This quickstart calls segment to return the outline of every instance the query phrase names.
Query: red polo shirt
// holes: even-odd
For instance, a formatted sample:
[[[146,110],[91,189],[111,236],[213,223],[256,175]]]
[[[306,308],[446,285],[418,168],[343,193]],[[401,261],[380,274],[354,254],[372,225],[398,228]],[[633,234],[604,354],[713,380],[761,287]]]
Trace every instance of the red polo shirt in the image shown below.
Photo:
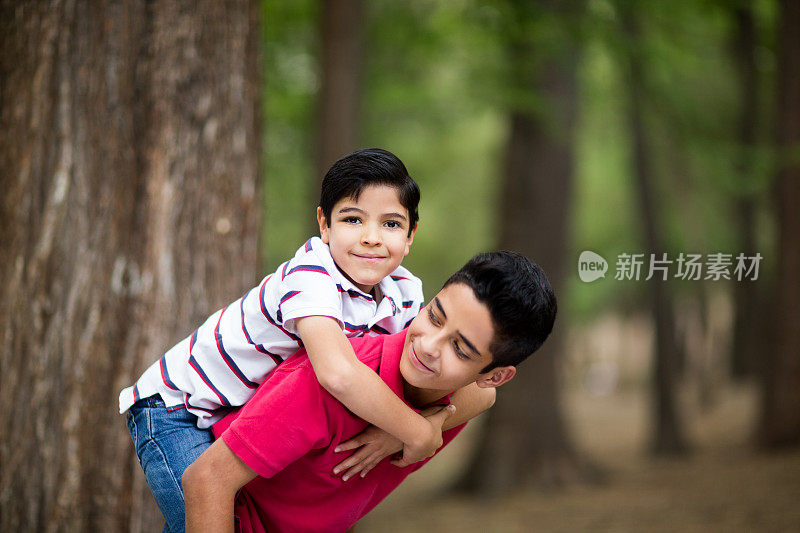
[[[213,426],[215,437],[220,436],[235,454],[259,475],[238,493],[234,510],[242,532],[285,531],[346,531],[401,483],[409,474],[422,466],[425,461],[403,468],[393,467],[386,458],[364,478],[357,476],[345,482],[332,473],[334,466],[348,456],[343,453],[334,453],[335,446],[364,430],[367,423],[353,414],[319,385],[308,358],[304,356],[290,358],[272,372],[245,406],[229,415]],[[350,339],[356,354],[361,361],[377,372],[395,394],[404,399],[399,363],[406,334],[405,330],[397,334]],[[444,432],[444,443],[448,444],[463,426]]]

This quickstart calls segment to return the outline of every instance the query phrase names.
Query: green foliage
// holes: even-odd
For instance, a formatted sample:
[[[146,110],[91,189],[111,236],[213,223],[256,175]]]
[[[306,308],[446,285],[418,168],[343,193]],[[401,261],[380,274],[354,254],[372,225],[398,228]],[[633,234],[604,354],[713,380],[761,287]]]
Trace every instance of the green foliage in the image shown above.
[[[475,253],[492,247],[497,235],[496,199],[501,177],[497,162],[504,131],[504,116],[493,102],[482,97],[485,86],[478,72],[491,74],[500,56],[499,48],[482,27],[464,22],[464,17],[474,6],[469,2],[440,3],[422,2],[379,2],[370,4],[369,31],[370,41],[365,98],[364,144],[388,147],[401,158],[420,185],[422,192],[420,228],[411,253],[404,264],[424,280],[427,295],[433,294],[449,275]]]
[[[523,109],[545,118],[549,103],[533,91],[528,71],[545,75],[537,66],[579,42],[579,117],[575,140],[576,170],[568,260],[567,295],[561,300],[577,319],[636,300],[645,283],[613,281],[616,255],[643,251],[642,219],[634,186],[628,98],[630,56],[635,53],[642,60],[648,152],[654,165],[657,212],[668,252],[740,252],[734,203],[743,197],[759,200],[759,247],[768,254],[771,249],[771,215],[767,207],[773,166],[770,146],[774,77],[774,0],[755,1],[759,87],[758,144],[744,148],[740,142],[741,87],[733,52],[738,2],[717,0],[696,2],[603,0],[556,3],[559,10],[544,10],[541,3],[506,0],[484,1],[379,0],[365,3],[366,64],[361,145],[385,147],[399,155],[422,188],[421,223],[412,251],[404,263],[424,280],[428,296],[473,253],[496,246],[502,212],[498,199],[509,111]],[[307,0],[291,3],[268,0],[264,2],[265,24],[266,187],[265,254],[270,268],[293,253],[303,239],[315,206],[312,146],[318,75],[318,4]],[[610,271],[605,280],[583,285],[573,273],[579,252],[588,248],[609,259]],[[508,51],[521,47],[531,50],[525,63]],[[639,31],[632,35],[623,22],[629,15]]]
[[[271,271],[287,258],[307,239],[308,219],[315,217],[316,191],[312,190],[314,168],[313,159],[313,135],[315,102],[319,83],[319,72],[317,56],[318,38],[316,27],[317,3],[309,0],[291,2],[267,1],[263,2],[264,68],[264,164],[265,170],[262,248],[265,259],[265,272]]]
[[[577,316],[590,316],[600,308],[636,299],[644,283],[608,281],[613,275],[613,264],[618,254],[644,252],[641,216],[632,173],[632,141],[628,123],[629,59],[634,54],[642,60],[647,142],[655,176],[656,215],[663,230],[666,249],[674,259],[680,251],[702,253],[743,251],[736,218],[736,200],[750,197],[760,202],[759,249],[771,255],[771,224],[768,199],[772,178],[768,138],[754,147],[742,146],[740,132],[742,96],[732,44],[736,36],[735,2],[648,2],[646,10],[638,2],[591,0],[581,72],[582,98],[577,141],[578,167],[573,234],[573,260],[584,248],[596,251],[610,261],[607,279],[588,286],[571,276],[568,301]],[[771,88],[767,80],[772,76],[768,37],[763,34],[771,2],[758,2],[755,21],[762,26],[758,45],[760,90],[770,96],[763,101],[756,123],[762,140],[770,122]],[[626,9],[639,31],[631,36],[623,22]],[[697,282],[684,282],[674,287],[680,291],[697,291]]]

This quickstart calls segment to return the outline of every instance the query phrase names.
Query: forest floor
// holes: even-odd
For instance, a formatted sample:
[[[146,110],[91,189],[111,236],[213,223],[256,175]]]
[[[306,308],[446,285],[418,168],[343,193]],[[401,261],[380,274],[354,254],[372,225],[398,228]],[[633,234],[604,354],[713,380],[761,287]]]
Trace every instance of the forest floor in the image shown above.
[[[357,533],[384,532],[540,532],[607,531],[613,532],[800,531],[800,450],[769,454],[757,453],[752,433],[757,415],[757,395],[753,386],[721,387],[702,411],[688,399],[682,410],[695,413],[685,422],[692,452],[682,458],[655,458],[647,453],[648,433],[648,399],[643,392],[630,390],[597,397],[581,391],[569,392],[564,400],[571,431],[579,450],[602,469],[604,481],[596,486],[567,486],[554,491],[526,490],[501,500],[475,499],[444,493],[445,487],[458,474],[471,450],[474,432],[462,435],[438,457],[400,487],[358,525]]]

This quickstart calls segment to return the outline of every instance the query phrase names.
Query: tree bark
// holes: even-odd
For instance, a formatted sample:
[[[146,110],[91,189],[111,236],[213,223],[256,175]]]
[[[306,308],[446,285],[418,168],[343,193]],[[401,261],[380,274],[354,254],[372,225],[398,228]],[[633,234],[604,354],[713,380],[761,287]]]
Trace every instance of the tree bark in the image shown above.
[[[797,207],[800,202],[800,84],[800,4],[789,0],[782,0],[780,7],[780,59],[778,73],[778,139],[780,167],[776,188],[779,216],[779,240],[777,317],[776,330],[777,337],[776,350],[766,354],[767,363],[764,374],[760,439],[762,446],[771,448],[800,445],[800,327],[800,308],[797,303],[800,299],[800,212]]]
[[[210,312],[238,296],[256,280],[259,146],[258,8],[255,1],[204,2],[54,1],[44,2],[3,1],[0,8],[0,175],[3,181],[0,226],[0,330],[4,344],[0,368],[0,400],[6,414],[0,454],[0,531],[154,531],[163,524],[136,461],[123,417],[117,413],[117,393]]]
[[[316,165],[318,182],[314,192],[319,191],[319,185],[325,173],[332,164],[344,155],[358,148],[360,125],[360,111],[364,54],[363,43],[364,7],[361,0],[326,0],[322,2],[321,25],[321,84],[318,102],[317,158]]]
[[[557,295],[563,295],[568,218],[573,176],[573,133],[577,108],[576,52],[572,49],[561,57],[552,57],[541,67],[531,71],[533,48],[518,44],[511,49],[513,61],[524,71],[519,78],[527,81],[527,90],[542,95],[546,101],[545,112],[515,111],[511,113],[510,133],[505,159],[505,180],[501,203],[501,247],[518,251],[537,262],[547,273]],[[569,481],[591,478],[597,473],[576,454],[565,424],[559,396],[557,358],[563,349],[563,319],[559,319],[543,347],[526,361],[514,379],[499,391],[496,404],[487,414],[488,420],[475,457],[459,485],[460,489],[487,494],[499,494],[520,486],[553,487]]]

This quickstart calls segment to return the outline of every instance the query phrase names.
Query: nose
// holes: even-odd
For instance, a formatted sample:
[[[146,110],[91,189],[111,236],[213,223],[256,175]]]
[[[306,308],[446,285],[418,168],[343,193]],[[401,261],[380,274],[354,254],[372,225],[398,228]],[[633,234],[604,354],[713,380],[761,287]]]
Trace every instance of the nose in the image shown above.
[[[442,335],[440,330],[434,330],[422,335],[420,339],[420,346],[429,359],[438,359],[440,355],[443,334]]]
[[[377,245],[381,243],[381,237],[380,230],[373,224],[364,224],[362,227],[361,243],[367,245]]]

